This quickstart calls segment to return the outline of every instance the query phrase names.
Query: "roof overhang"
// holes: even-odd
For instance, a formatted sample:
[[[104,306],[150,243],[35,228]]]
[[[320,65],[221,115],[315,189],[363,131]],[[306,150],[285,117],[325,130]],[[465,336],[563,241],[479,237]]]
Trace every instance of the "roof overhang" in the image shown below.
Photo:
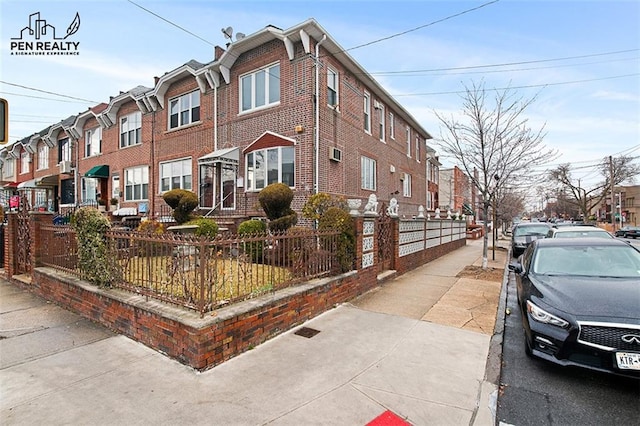
[[[239,147],[235,147],[231,148],[227,148],[214,151],[197,159],[199,164],[207,164],[224,163],[239,164]]]

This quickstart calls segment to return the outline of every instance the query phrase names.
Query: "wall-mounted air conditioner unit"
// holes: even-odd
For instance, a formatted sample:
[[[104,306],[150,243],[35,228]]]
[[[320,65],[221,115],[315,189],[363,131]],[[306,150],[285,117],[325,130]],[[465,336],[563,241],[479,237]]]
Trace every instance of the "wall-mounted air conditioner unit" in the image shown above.
[[[61,161],[59,164],[59,170],[61,174],[68,174],[72,173],[72,168],[71,161]]]
[[[338,148],[334,147],[330,147],[329,150],[329,159],[333,161],[339,162],[342,161],[342,151]]]

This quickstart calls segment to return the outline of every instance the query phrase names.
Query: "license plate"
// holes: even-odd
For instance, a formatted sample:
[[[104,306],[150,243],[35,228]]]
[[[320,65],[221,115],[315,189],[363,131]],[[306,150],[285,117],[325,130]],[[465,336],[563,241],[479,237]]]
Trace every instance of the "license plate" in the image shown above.
[[[640,370],[640,353],[618,352],[617,351],[616,356],[617,364],[618,368],[622,369],[635,370]]]

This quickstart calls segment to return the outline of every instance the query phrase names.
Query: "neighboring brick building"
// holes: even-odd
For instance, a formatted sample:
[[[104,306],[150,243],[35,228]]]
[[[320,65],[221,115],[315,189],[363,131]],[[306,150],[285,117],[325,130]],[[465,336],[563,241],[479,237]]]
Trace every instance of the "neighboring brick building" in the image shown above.
[[[214,61],[205,64],[193,60],[157,78],[153,88],[139,86],[91,109],[53,125],[41,132],[0,151],[3,182],[23,182],[53,209],[104,199],[118,198],[120,208],[133,208],[152,217],[162,214],[162,193],[172,188],[183,188],[198,193],[202,213],[251,216],[256,214],[256,194],[272,182],[284,182],[295,190],[294,208],[299,209],[311,193],[322,192],[364,199],[374,192],[384,204],[392,197],[398,198],[401,215],[415,215],[420,205],[432,211],[438,206],[438,161],[434,150],[425,144],[430,134],[329,36],[315,20],[311,19],[286,30],[270,26],[229,44],[226,50],[216,47]],[[22,173],[20,161],[23,151],[32,153],[36,170]]]

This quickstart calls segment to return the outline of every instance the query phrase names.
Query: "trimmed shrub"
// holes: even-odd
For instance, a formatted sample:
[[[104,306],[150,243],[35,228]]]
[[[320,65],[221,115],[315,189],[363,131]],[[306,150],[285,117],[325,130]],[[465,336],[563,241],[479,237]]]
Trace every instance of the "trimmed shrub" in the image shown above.
[[[108,219],[95,208],[88,207],[84,207],[79,209],[74,213],[71,221],[72,227],[75,231],[78,243],[78,265],[82,275],[82,278],[99,286],[108,287],[118,278],[118,269],[108,250],[108,243],[106,237],[106,233],[110,228],[110,223]]]
[[[174,189],[163,194],[163,199],[173,210],[173,217],[179,225],[188,222],[192,217],[192,212],[198,205],[198,197],[194,192],[182,189]]]
[[[215,238],[219,231],[219,227],[217,223],[214,219],[201,217],[203,218],[199,218],[193,219],[186,223],[186,225],[197,225],[198,227],[194,233],[197,236],[204,236],[210,238]]]
[[[344,209],[347,209],[347,204],[344,198],[330,195],[326,193],[320,192],[309,197],[302,210],[303,217],[315,221],[320,219],[330,207],[336,207]]]
[[[273,231],[285,231],[297,223],[297,213],[290,208],[294,195],[291,189],[288,185],[281,183],[275,183],[269,185],[259,192],[258,200],[266,215],[270,221],[269,225],[269,229]]]
[[[256,236],[257,235],[266,234],[267,227],[264,221],[258,220],[248,220],[240,223],[238,227],[238,235]],[[255,262],[260,262],[263,256],[264,242],[260,241],[253,241],[251,242],[244,243],[244,252]]]
[[[336,207],[329,207],[319,220],[318,225],[319,230],[332,229],[336,229],[340,231],[336,255],[340,264],[342,273],[352,270],[356,252],[356,241],[354,220],[346,210]]]
[[[166,230],[166,227],[164,223],[159,222],[155,220],[147,220],[139,222],[141,223],[136,229],[137,232],[154,234],[159,235],[164,234]]]

